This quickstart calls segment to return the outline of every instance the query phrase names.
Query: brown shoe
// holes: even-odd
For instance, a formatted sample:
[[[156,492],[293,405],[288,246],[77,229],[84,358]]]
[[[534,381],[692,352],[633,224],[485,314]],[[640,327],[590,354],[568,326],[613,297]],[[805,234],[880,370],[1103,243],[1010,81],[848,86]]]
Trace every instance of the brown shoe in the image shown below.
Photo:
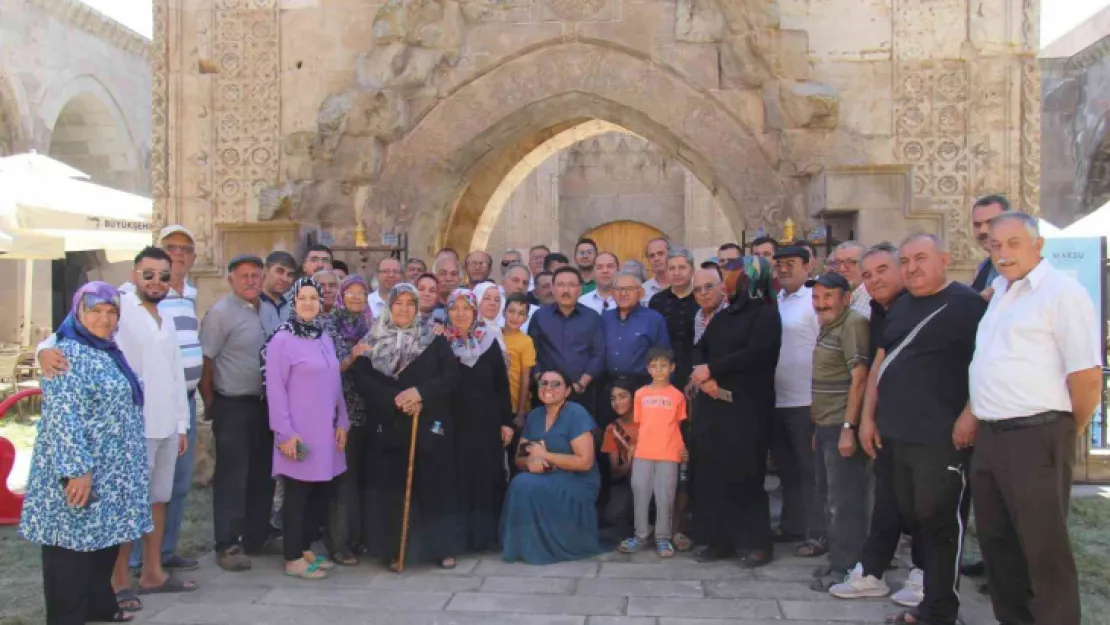
[[[218,556],[218,564],[223,570],[233,572],[241,572],[250,570],[252,566],[250,558],[244,554],[242,548],[238,546],[233,546],[222,552]]]

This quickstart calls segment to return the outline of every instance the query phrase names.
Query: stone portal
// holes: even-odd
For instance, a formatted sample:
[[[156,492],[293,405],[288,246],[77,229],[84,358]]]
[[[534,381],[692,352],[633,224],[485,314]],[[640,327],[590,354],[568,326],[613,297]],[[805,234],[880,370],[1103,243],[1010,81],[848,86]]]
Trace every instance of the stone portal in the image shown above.
[[[406,234],[411,254],[426,256],[442,244],[466,250],[488,240],[513,191],[554,151],[612,131],[640,137],[688,173],[684,216],[690,201],[708,203],[697,219],[683,218],[682,240],[693,245],[720,243],[715,210],[733,235],[762,228],[777,234],[788,217],[805,233],[819,220],[840,220],[866,242],[899,238],[912,231],[933,231],[946,239],[960,268],[971,267],[978,251],[968,232],[968,206],[979,193],[1004,192],[1023,210],[1037,212],[1039,188],[1038,0],[984,0],[971,12],[963,0],[540,0],[155,0],[153,185],[159,221],[181,221],[201,234],[201,264],[218,268],[227,249],[298,244],[307,229],[320,230],[350,245],[356,223],[364,223],[372,243],[385,234]],[[646,220],[614,210],[597,221]]]

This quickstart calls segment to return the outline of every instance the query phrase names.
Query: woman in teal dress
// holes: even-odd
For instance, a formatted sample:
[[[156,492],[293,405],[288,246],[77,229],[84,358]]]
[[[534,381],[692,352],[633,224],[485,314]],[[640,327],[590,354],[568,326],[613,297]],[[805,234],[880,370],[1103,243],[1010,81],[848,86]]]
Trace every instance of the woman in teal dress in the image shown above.
[[[153,529],[146,458],[142,387],[114,341],[119,317],[119,291],[104,282],[89,282],[74,295],[72,311],[59,328],[57,346],[71,365],[68,371],[43,381],[43,414],[39,423],[19,532],[24,539],[42,545],[43,577],[47,624],[71,624],[98,621],[122,622],[131,618],[121,610],[111,584],[111,575],[120,544],[132,542]]]
[[[539,396],[544,405],[530,412],[521,434],[516,463],[523,472],[513,478],[505,500],[501,523],[503,559],[507,561],[521,560],[538,565],[588,558],[601,553],[595,504],[600,486],[600,477],[594,455],[594,420],[580,404],[566,401],[572,391],[568,379],[560,371],[548,371],[539,380]]]

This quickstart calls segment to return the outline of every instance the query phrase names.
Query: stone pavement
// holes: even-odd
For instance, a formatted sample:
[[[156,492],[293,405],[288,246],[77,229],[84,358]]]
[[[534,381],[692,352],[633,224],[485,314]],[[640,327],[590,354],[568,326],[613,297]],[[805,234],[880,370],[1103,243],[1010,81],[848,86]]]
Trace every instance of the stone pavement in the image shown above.
[[[748,572],[733,562],[699,564],[683,554],[671,561],[660,561],[652,551],[631,555],[609,553],[587,561],[541,566],[503,563],[497,554],[461,558],[457,569],[448,572],[427,566],[416,567],[399,576],[377,563],[337,569],[324,581],[307,581],[284,577],[279,557],[255,559],[252,572],[222,573],[209,553],[200,570],[191,573],[201,587],[191,594],[143,597],[142,621],[167,624],[244,624],[295,625],[300,623],[410,625],[837,625],[848,623],[879,623],[899,608],[887,599],[842,601],[807,588],[817,561],[783,556],[767,567]],[[994,625],[987,600],[968,580],[964,582],[964,625]],[[887,574],[900,583],[907,573],[903,568]]]

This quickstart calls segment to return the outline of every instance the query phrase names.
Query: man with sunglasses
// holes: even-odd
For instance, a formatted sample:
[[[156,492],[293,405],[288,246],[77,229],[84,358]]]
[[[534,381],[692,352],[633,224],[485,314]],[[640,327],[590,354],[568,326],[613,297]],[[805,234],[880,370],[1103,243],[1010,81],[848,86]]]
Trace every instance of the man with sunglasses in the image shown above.
[[[502,279],[506,278],[507,270],[514,265],[523,263],[522,255],[519,251],[512,249],[504,251],[500,264],[500,270]]]

